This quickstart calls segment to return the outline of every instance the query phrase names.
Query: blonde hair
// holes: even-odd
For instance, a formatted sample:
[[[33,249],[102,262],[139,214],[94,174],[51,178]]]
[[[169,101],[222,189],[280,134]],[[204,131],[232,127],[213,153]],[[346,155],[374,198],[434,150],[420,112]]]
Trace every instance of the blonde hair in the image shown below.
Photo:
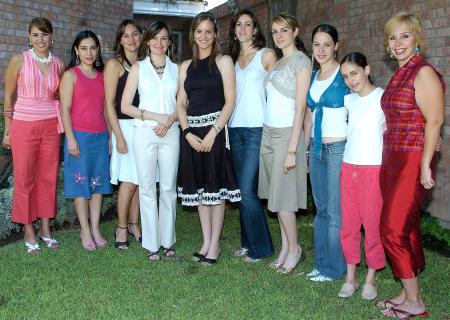
[[[399,12],[388,20],[384,27],[384,36],[383,43],[385,48],[388,53],[390,53],[388,42],[390,36],[395,28],[400,24],[405,24],[409,29],[411,33],[414,37],[417,43],[417,46],[421,55],[425,55],[427,47],[427,42],[426,42],[420,17],[414,13],[403,12]]]
[[[295,45],[297,49],[305,53],[306,53],[306,50],[304,46],[303,42],[300,37],[300,27],[298,22],[296,18],[293,16],[283,12],[283,13],[280,14],[273,18],[271,25],[275,23],[281,26],[284,26],[288,28],[292,28],[293,30],[297,29],[298,31],[297,35],[295,39]]]

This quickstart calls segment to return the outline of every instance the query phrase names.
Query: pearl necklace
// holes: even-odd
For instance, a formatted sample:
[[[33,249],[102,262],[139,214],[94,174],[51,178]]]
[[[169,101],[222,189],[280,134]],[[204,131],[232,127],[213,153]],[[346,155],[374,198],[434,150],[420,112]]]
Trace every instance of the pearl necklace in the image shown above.
[[[53,57],[50,51],[48,52],[48,56],[44,58],[41,58],[37,56],[34,50],[34,48],[32,48],[31,47],[30,52],[32,59],[39,63],[45,64],[49,64],[53,61]]]

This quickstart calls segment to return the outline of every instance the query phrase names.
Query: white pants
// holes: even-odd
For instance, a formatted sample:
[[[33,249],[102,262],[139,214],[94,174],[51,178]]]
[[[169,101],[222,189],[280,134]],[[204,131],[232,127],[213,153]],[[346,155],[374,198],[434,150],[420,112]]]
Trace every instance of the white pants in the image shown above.
[[[153,127],[144,126],[142,127],[135,127],[134,132],[133,147],[136,163],[139,187],[139,195],[142,230],[142,246],[146,249],[153,252],[158,251],[160,247],[170,248],[176,242],[175,229],[177,192],[176,191],[176,183],[179,155],[179,130],[178,126],[173,126],[169,129],[164,137],[159,137],[153,132]],[[159,206],[159,215],[158,210],[156,186],[156,170],[158,164],[159,166],[159,187],[160,191]]]

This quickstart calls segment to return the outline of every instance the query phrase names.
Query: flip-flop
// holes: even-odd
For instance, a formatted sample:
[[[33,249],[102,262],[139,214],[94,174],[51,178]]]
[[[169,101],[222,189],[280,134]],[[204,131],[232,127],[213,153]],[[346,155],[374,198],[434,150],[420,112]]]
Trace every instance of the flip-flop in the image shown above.
[[[375,304],[376,306],[377,307],[381,309],[389,309],[393,307],[398,306],[399,304],[392,301],[388,299],[386,300],[380,301]]]
[[[421,312],[423,313],[414,314],[404,310],[398,309],[397,309],[393,307],[393,308],[390,309],[394,314],[396,318],[401,319],[409,319],[415,317],[428,317],[428,315],[427,311]],[[406,316],[404,317],[400,317],[399,314],[402,315]]]

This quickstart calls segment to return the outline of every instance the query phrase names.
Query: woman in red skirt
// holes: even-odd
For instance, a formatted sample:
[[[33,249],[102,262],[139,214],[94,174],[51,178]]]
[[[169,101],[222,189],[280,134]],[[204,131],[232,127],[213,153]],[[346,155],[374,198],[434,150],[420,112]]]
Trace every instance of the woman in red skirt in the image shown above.
[[[389,54],[398,61],[399,67],[392,77],[382,97],[381,104],[386,118],[387,130],[385,134],[380,180],[383,202],[380,228],[380,232],[384,248],[391,263],[394,276],[400,279],[403,289],[398,296],[378,303],[379,307],[384,308],[384,315],[401,319],[419,316],[424,317],[428,315],[419,291],[418,276],[420,270],[424,268],[425,263],[420,231],[420,213],[428,190],[434,187],[435,183],[433,176],[435,164],[435,151],[438,143],[441,127],[444,121],[444,92],[445,86],[441,75],[423,59],[426,45],[420,19],[416,14],[399,13],[388,21],[384,29],[384,44]]]

